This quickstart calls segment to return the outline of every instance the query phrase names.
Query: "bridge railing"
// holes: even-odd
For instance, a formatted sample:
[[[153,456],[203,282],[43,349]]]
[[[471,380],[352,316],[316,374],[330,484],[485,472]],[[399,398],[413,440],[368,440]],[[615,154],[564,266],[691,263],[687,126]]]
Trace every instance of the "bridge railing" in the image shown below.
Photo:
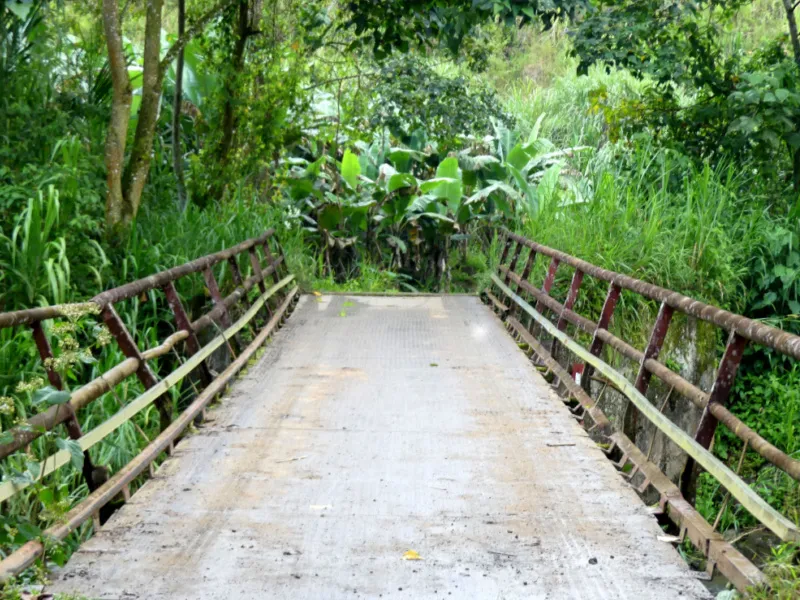
[[[60,520],[44,532],[42,539],[30,541],[0,562],[0,582],[21,572],[43,555],[48,540],[61,541],[91,518],[99,526],[102,507],[121,495],[126,501],[130,494],[130,485],[165,452],[169,454],[189,424],[204,417],[205,408],[284,321],[299,292],[286,268],[285,257],[272,228],[261,235],[224,250],[104,292],[84,303],[43,307],[0,314],[0,328],[30,328],[51,388],[64,391],[64,382],[58,368],[59,353],[52,350],[45,322],[90,314],[98,314],[126,358],[87,384],[65,393],[52,395],[55,399],[47,409],[5,433],[0,448],[0,461],[26,449],[38,438],[64,424],[68,435],[84,454],[82,474],[91,493]],[[129,463],[109,477],[106,467],[93,465],[88,451],[153,403],[158,411],[160,433]],[[156,314],[162,315],[157,329],[174,331],[159,344],[144,350],[114,306],[138,297],[169,306]],[[86,433],[80,428],[81,411],[135,374],[145,390],[114,414]],[[33,471],[37,474],[34,480],[11,479],[0,482],[0,505],[70,463],[75,446],[43,456]],[[209,300],[194,311],[187,310],[175,284],[192,284],[184,279],[201,275]],[[175,416],[170,395],[184,381],[191,397],[189,406]],[[155,358],[172,356],[171,371],[160,378],[152,366]],[[210,363],[213,355],[227,352],[220,373],[215,373]],[[227,295],[223,297],[215,271],[227,273]],[[202,345],[198,336],[211,327],[213,335],[206,335],[207,341]],[[148,436],[136,425],[141,436]]]
[[[759,521],[783,541],[800,541],[800,533],[794,523],[775,510],[735,473],[713,455],[710,447],[719,423],[744,442],[744,450],[751,449],[791,477],[800,481],[800,462],[774,446],[735,415],[727,405],[739,365],[747,343],[767,347],[794,359],[800,359],[800,337],[646,282],[605,269],[502,229],[503,249],[499,267],[486,296],[505,319],[508,327],[528,346],[565,389],[583,420],[592,420],[590,429],[606,437],[622,456],[620,468],[630,461],[632,469],[625,477],[643,479],[639,492],[654,488],[660,495],[662,509],[709,559],[709,569],[718,568],[740,589],[763,583],[763,576],[695,511],[685,498],[692,498],[699,464]],[[716,370],[716,379],[707,393],[658,360],[674,313],[678,312],[727,331],[727,345]],[[615,310],[624,290],[660,304],[646,347],[641,351],[608,330]],[[641,415],[686,454],[687,461],[678,485],[669,480],[651,460],[653,438],[647,456],[635,444]],[[669,386],[667,401],[673,392],[688,399],[702,411],[696,431],[686,432],[664,415],[665,401],[658,408],[646,396],[653,375]],[[592,319],[575,311],[582,283],[588,276],[609,283],[601,312]],[[621,429],[617,432],[599,405],[608,386],[628,400]],[[602,358],[604,346],[638,366],[632,382]],[[583,366],[579,385],[556,357],[570,352]],[[567,268],[571,280],[563,302],[552,296],[557,273]],[[549,262],[541,288],[528,281],[538,256]],[[598,373],[604,384],[598,394],[592,383]],[[567,326],[575,327],[571,336]],[[579,338],[590,341],[581,345]]]

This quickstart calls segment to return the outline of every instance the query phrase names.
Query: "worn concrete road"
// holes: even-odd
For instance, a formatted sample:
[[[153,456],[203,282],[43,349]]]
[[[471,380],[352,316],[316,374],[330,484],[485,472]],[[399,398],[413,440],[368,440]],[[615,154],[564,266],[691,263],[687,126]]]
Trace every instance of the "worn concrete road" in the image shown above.
[[[257,599],[426,598],[641,600],[707,598],[703,585],[693,578],[673,547],[656,539],[661,532],[655,520],[534,369],[495,316],[474,297],[321,297],[306,296],[258,365],[242,379],[200,432],[179,445],[173,458],[55,576],[51,592],[78,592],[91,598],[158,599]],[[402,560],[407,550],[417,551],[423,560]]]

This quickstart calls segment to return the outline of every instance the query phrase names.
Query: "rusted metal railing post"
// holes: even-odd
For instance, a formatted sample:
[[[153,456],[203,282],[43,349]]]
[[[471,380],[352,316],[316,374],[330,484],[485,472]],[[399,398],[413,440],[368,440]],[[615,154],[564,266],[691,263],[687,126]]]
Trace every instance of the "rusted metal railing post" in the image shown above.
[[[506,238],[502,254],[498,265],[504,265],[505,263],[511,248],[514,242],[511,236],[509,234]]]
[[[646,368],[645,363],[648,359],[657,359],[666,337],[667,331],[675,309],[662,301],[656,321],[653,326],[647,348],[641,361],[635,382],[635,387],[642,395],[646,395],[651,377],[650,371]],[[629,401],[625,412],[624,427],[624,432],[632,442],[636,442],[638,419],[638,409]]]
[[[139,380],[147,390],[158,383],[158,379],[142,355],[133,338],[119,316],[112,304],[107,304],[102,311],[103,320],[111,333],[115,338],[119,347],[127,358],[134,358],[138,360],[139,365],[136,373]],[[172,416],[166,394],[162,394],[155,402],[159,413],[159,425],[162,432],[171,424]]]
[[[55,389],[63,390],[63,382],[59,373],[55,371],[49,363],[54,357],[50,343],[40,321],[30,323],[34,339],[41,359],[46,370],[49,382]],[[69,438],[76,441],[83,436],[80,424],[74,409],[68,402],[59,406],[58,410],[68,411],[68,417],[64,422]],[[83,457],[82,474],[90,491],[94,491],[96,487],[92,474],[94,468],[88,451],[83,451]]]
[[[507,271],[506,276],[505,283],[510,283],[511,273],[515,271],[518,262],[523,246],[521,243],[517,243],[517,244]]]
[[[530,250],[518,284],[516,290],[516,295],[521,295],[523,282],[528,280],[535,263],[536,255],[537,254],[535,250],[531,248]],[[523,311],[517,306],[513,311],[517,318],[521,319]],[[528,317],[528,326],[530,323],[530,317]]]
[[[186,350],[190,357],[199,351],[200,345],[198,340],[191,326],[191,323],[173,281],[161,287],[166,297],[169,306],[173,313],[178,330],[185,330],[188,334],[186,341]],[[206,386],[211,382],[212,378],[204,361],[199,367],[199,372],[202,383]]]
[[[542,288],[542,292],[549,295],[555,280],[556,273],[560,263],[559,258],[552,258]],[[542,302],[540,299],[534,307],[536,311],[541,313],[542,306]]]
[[[228,258],[228,263],[231,270],[232,276],[234,282],[237,287],[243,286],[244,281],[239,266],[237,258],[238,258],[238,254],[237,256],[232,256]]]
[[[567,321],[565,317],[566,312],[572,310],[577,300],[579,291],[584,275],[584,273],[580,270],[576,269],[573,275],[567,297],[565,301],[557,322],[557,326],[558,330],[563,331],[567,325]],[[556,345],[557,341],[554,339],[551,346],[551,352],[555,356]]]
[[[266,291],[266,287],[263,276],[263,271],[255,248],[250,248],[249,254],[251,265],[254,275],[257,279],[258,288],[263,295]],[[264,304],[269,318],[271,318],[273,313],[268,301]]]
[[[606,297],[594,332],[592,341],[589,350],[592,355],[599,357],[603,348],[603,341],[598,336],[598,331],[603,330],[607,330],[621,294],[621,287],[613,282],[609,284]],[[591,390],[591,376],[594,370],[592,366],[586,363],[582,374],[581,383],[583,389],[590,393]]]
[[[228,309],[220,292],[217,281],[210,266],[203,270],[203,272],[206,285],[212,299],[214,306],[220,306],[221,308],[220,320],[225,327],[230,327],[231,321]]]
[[[230,313],[220,292],[218,284],[211,267],[207,267],[203,272],[205,282],[211,296],[214,306],[220,308],[220,313],[219,320],[224,328],[230,327],[232,323]],[[227,337],[225,341],[231,356],[231,360],[235,359],[237,354]],[[233,337],[238,347],[237,350],[241,350],[244,346],[240,336],[237,334]],[[222,334],[222,330],[217,326],[219,333]],[[213,325],[217,325],[215,321]]]
[[[272,272],[272,276],[275,284],[279,283],[281,279],[280,275],[278,271],[278,265],[275,264],[273,256],[269,247],[269,240],[265,240],[262,246],[265,258],[269,266],[273,268]]]
[[[719,420],[710,412],[715,404],[724,406],[727,404],[744,351],[747,344],[747,340],[735,332],[731,332],[722,358],[719,367],[716,379],[712,387],[707,404],[702,414],[695,436],[695,440],[706,449],[710,448]],[[692,499],[694,495],[697,472],[695,462],[689,457],[681,478],[681,486],[683,495]]]

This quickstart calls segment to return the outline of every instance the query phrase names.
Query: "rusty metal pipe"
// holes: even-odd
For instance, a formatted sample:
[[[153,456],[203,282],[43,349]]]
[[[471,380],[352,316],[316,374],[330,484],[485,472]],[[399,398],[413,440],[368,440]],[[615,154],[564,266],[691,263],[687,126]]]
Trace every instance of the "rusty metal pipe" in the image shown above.
[[[34,323],[40,321],[62,317],[73,310],[78,309],[91,312],[96,314],[97,310],[95,303],[90,302],[85,303],[56,305],[15,311],[10,312],[0,313],[0,328],[5,328]]]
[[[139,295],[155,288],[160,288],[170,282],[190,274],[200,272],[230,258],[257,245],[261,244],[274,234],[274,229],[269,229],[259,237],[250,239],[222,251],[204,256],[184,264],[138,280],[103,292],[91,300],[102,308]]]
[[[800,361],[800,336],[795,335],[688,297],[676,292],[618,273],[602,268],[565,253],[529,240],[512,232],[505,230],[509,238],[538,252],[567,263],[593,277],[610,282],[651,299],[664,303],[679,311],[716,325],[728,331],[734,331],[748,340],[777,350]]]

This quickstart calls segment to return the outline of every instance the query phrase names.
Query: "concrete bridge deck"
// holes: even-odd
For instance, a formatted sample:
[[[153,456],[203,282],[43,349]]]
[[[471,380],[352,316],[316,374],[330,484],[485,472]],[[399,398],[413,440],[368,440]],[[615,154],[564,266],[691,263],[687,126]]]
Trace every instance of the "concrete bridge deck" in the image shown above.
[[[158,472],[54,577],[49,592],[69,592],[100,599],[249,599],[434,598],[643,600],[708,598],[705,588],[693,577],[673,546],[657,539],[662,532],[654,518],[539,375],[494,315],[473,297],[385,297],[305,296],[258,364],[243,377],[198,433],[183,441]],[[415,550],[423,560],[402,560],[407,550]]]

